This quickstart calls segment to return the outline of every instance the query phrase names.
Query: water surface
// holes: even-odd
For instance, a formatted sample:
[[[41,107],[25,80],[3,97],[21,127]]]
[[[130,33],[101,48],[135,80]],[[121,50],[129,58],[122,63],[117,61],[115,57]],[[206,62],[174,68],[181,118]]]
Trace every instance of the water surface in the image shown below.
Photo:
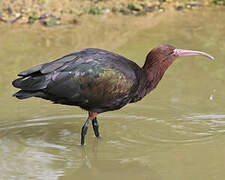
[[[64,26],[53,29],[48,29],[37,27],[25,27],[21,28],[9,25],[0,27],[0,74],[0,97],[1,101],[0,118],[0,179],[46,179],[50,180],[61,179],[110,179],[183,180],[197,179],[202,180],[222,180],[225,176],[225,60],[225,10],[215,9],[196,10],[191,12],[171,12],[155,17],[103,17],[96,18],[90,17],[83,24],[76,26]],[[46,101],[34,98],[22,101],[10,97],[17,90],[10,85],[17,73],[34,65],[55,59],[75,50],[87,47],[95,47],[107,49],[121,54],[133,60],[141,66],[149,50],[162,43],[168,43],[180,48],[206,51],[216,57],[214,62],[202,57],[187,57],[178,59],[169,69],[158,86],[153,92],[140,102],[129,105],[118,111],[104,113],[99,116],[100,130],[102,137],[99,141],[94,137],[92,128],[89,129],[84,148],[80,147],[80,130],[87,117],[87,113],[79,108],[52,104]]]

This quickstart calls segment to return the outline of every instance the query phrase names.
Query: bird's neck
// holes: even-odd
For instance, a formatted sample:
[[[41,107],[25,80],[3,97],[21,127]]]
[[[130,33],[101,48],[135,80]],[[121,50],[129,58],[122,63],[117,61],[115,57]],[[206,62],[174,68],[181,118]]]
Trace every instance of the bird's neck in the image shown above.
[[[144,71],[146,75],[146,83],[145,87],[147,92],[148,93],[153,90],[157,86],[159,82],[162,78],[164,74],[168,67],[158,63],[158,61],[152,61],[148,62],[148,59],[142,68]]]
[[[136,102],[140,100],[149,93],[157,86],[159,82],[162,78],[165,72],[166,71],[162,68],[157,66],[150,66],[144,65],[142,68],[142,74],[139,81],[139,87],[137,91],[135,96],[133,98],[131,102]]]
[[[162,58],[160,56],[151,52],[147,55],[145,63],[142,68],[142,72],[139,81],[139,87],[134,97],[131,102],[136,102],[140,100],[146,95],[153,90],[157,86],[159,82],[162,78],[165,72],[171,64],[165,62],[167,62],[166,60],[163,64],[162,61],[163,60],[158,58]]]

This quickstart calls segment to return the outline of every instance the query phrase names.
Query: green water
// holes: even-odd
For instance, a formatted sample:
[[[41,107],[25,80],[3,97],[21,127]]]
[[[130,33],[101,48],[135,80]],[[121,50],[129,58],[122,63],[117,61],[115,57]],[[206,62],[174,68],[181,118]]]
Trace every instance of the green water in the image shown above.
[[[225,49],[225,9],[204,9],[186,12],[173,12],[162,15],[158,19],[153,17],[96,17],[86,17],[91,19],[82,25],[72,26],[63,26],[51,29],[36,27],[19,27],[7,25],[0,25],[0,113],[0,179],[46,179],[51,180],[60,179],[85,179],[108,180],[112,179],[149,180],[223,180],[225,176]],[[10,85],[17,73],[34,65],[55,59],[67,53],[86,47],[95,47],[107,49],[121,54],[133,60],[141,66],[144,62],[145,56],[151,48],[163,43],[171,44],[179,48],[197,50],[208,52],[215,57],[216,61],[211,61],[204,57],[187,57],[178,59],[168,70],[157,88],[140,102],[129,105],[118,111],[104,113],[99,116],[100,130],[102,137],[99,141],[94,137],[92,128],[89,128],[85,147],[80,147],[80,130],[87,117],[87,113],[79,108],[52,104],[50,102],[34,98],[22,101],[10,97],[17,90]]]

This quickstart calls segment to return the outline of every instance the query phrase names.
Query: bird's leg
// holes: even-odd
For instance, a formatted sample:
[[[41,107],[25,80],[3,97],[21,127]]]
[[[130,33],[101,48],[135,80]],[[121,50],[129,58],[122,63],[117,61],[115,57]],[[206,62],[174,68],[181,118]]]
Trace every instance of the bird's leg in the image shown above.
[[[88,128],[89,126],[90,118],[88,117],[87,121],[85,123],[82,128],[81,135],[81,145],[84,145],[85,136],[87,133]]]
[[[81,135],[81,145],[84,145],[85,137],[85,136],[87,133],[87,132],[89,125],[91,119],[91,122],[94,118],[95,119],[98,114],[94,112],[89,112],[89,116],[87,120],[83,126],[82,128]]]
[[[99,138],[100,137],[99,132],[99,123],[98,125],[97,117],[96,117],[92,120],[92,124],[94,132],[96,137]]]

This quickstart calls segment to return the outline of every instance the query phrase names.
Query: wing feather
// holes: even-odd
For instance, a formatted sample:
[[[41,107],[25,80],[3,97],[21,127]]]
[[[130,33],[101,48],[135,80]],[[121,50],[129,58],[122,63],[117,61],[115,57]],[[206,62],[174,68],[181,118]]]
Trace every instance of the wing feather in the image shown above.
[[[137,65],[131,61],[119,55],[103,50],[90,48],[72,53],[49,63],[39,65],[22,72],[18,75],[23,77],[13,81],[14,86],[23,90],[20,92],[21,98],[27,98],[32,96],[41,97],[52,101],[56,103],[66,104],[79,106],[87,110],[92,110],[96,112],[102,112],[104,111],[118,109],[126,104],[130,102],[130,96],[137,88],[138,80],[135,72],[139,70]]]

